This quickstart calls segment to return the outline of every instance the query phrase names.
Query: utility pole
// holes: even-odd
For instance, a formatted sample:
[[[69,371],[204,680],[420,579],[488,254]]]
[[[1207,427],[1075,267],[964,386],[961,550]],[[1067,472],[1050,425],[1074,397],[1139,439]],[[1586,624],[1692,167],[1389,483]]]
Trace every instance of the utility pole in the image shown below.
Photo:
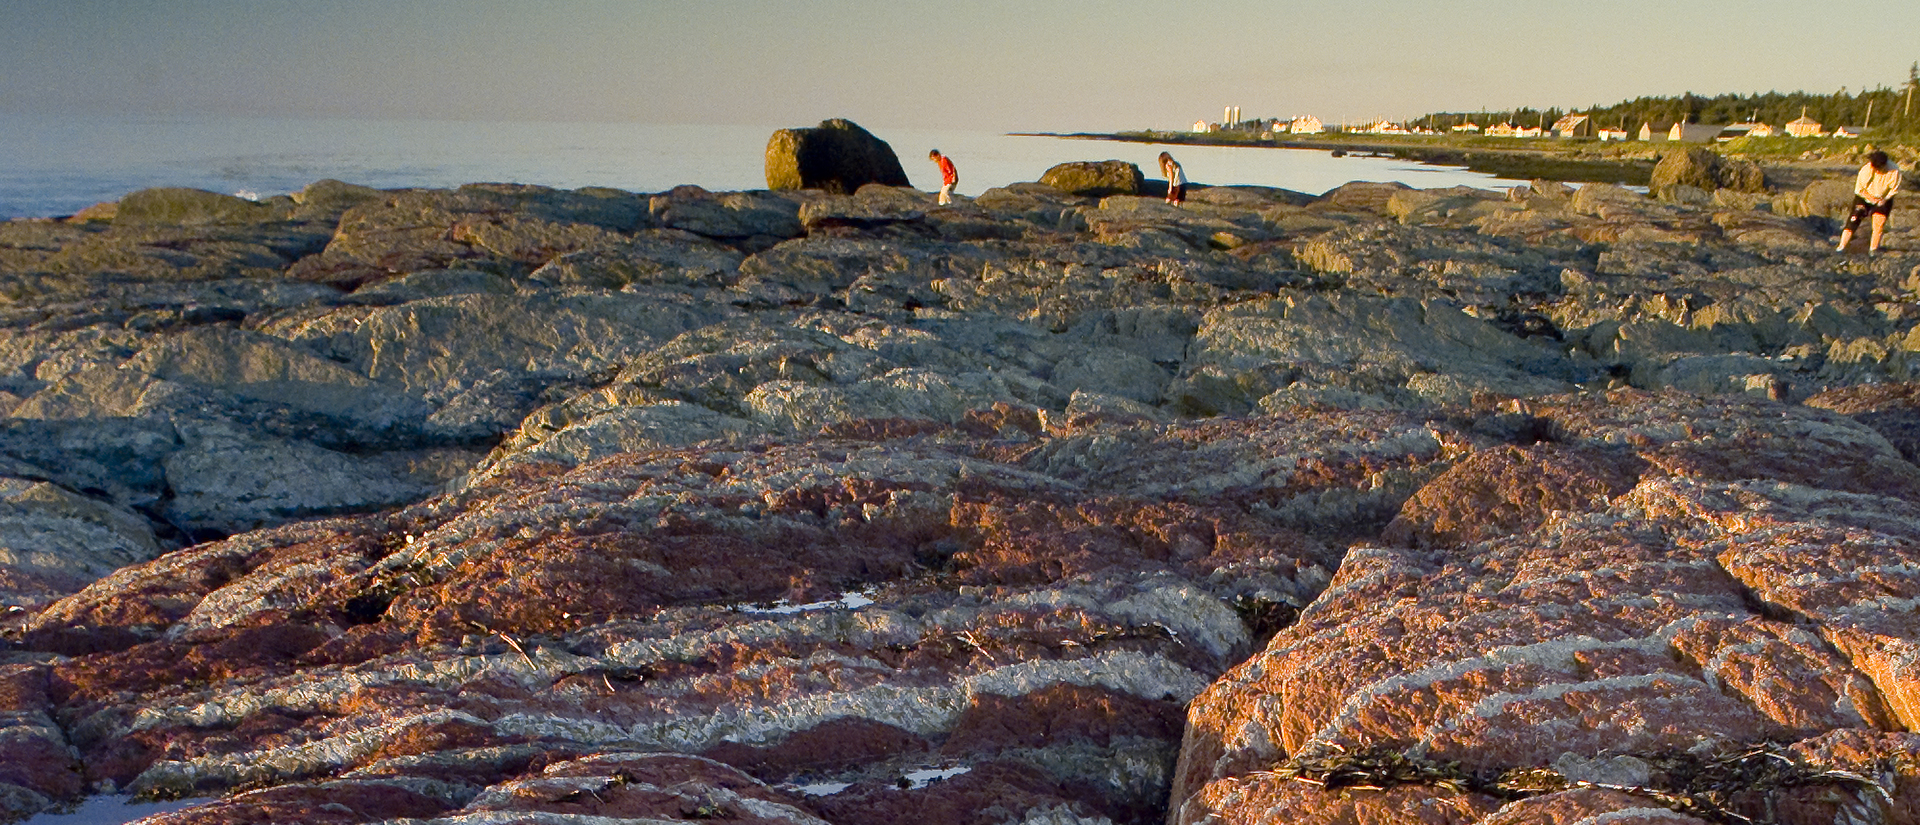
[[[1914,91],[1916,86],[1920,86],[1920,61],[1916,61],[1910,68],[1910,75],[1903,118],[1911,118],[1911,108]]]
[[[1862,126],[1863,133],[1870,126],[1874,100],[1869,96],[1868,103],[1865,117],[1865,121]]]

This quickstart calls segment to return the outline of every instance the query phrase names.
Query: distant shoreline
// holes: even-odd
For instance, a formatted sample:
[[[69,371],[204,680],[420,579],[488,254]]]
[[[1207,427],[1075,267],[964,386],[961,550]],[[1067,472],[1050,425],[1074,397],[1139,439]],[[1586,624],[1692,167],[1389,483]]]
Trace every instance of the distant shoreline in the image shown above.
[[[1498,148],[1418,145],[1382,140],[1370,140],[1351,135],[1265,140],[1222,138],[1200,133],[1074,133],[1018,132],[1009,135],[1153,144],[1235,147],[1257,149],[1293,149],[1335,151],[1364,156],[1386,156],[1425,164],[1464,167],[1472,171],[1518,180],[1544,179],[1644,186],[1649,182],[1654,164],[1653,160],[1576,158],[1567,153],[1535,148]]]

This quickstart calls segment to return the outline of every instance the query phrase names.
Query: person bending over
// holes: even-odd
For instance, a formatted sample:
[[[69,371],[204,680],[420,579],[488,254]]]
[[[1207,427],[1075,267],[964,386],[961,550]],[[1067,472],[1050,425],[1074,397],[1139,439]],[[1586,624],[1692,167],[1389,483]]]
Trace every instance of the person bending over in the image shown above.
[[[1871,232],[1869,246],[1869,254],[1877,253],[1880,248],[1885,227],[1892,209],[1894,196],[1901,185],[1901,172],[1897,164],[1891,161],[1885,152],[1876,150],[1869,155],[1868,162],[1861,167],[1857,176],[1853,206],[1836,248],[1836,252],[1845,252],[1862,220],[1870,218]]]
[[[938,195],[937,204],[942,205],[947,205],[951,203],[953,191],[957,183],[957,171],[951,160],[937,149],[930,150],[928,158],[937,163],[942,177],[942,186]]]
[[[1169,153],[1164,151],[1159,154],[1158,160],[1161,169],[1168,182],[1168,188],[1166,202],[1171,205],[1179,205],[1183,203],[1187,181],[1181,166]]]

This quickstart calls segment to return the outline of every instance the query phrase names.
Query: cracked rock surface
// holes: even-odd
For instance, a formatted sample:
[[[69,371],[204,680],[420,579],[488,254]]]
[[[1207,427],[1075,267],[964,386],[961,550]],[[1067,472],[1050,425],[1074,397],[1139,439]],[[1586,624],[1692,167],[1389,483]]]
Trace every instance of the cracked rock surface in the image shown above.
[[[1920,396],[1911,353],[1920,350],[1920,213],[1897,209],[1883,256],[1832,255],[1830,190],[1650,198],[1615,186],[1538,183],[1507,193],[1355,183],[1318,196],[1256,187],[1196,187],[1184,209],[1128,194],[1089,198],[1026,182],[938,208],[929,194],[871,184],[854,193],[562,190],[509,184],[385,192],[326,180],[262,204],[191,190],[149,190],[67,220],[0,223],[0,816],[19,818],[102,792],[195,800],[151,823],[595,823],[706,820],[846,825],[1124,825],[1228,823],[1920,822]]]

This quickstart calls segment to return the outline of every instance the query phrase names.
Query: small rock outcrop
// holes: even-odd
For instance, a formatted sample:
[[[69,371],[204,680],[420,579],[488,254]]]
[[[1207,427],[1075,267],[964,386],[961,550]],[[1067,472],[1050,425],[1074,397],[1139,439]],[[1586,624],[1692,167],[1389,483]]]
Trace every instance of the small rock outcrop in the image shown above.
[[[830,119],[813,128],[780,129],[769,140],[765,154],[765,171],[768,188],[775,190],[814,189],[836,194],[850,194],[869,184],[902,187],[910,186],[906,173],[890,145],[847,119]]]
[[[1091,197],[1105,197],[1115,195],[1142,195],[1146,179],[1136,164],[1118,160],[1070,162],[1055,165],[1044,172],[1039,182],[1070,194]]]

